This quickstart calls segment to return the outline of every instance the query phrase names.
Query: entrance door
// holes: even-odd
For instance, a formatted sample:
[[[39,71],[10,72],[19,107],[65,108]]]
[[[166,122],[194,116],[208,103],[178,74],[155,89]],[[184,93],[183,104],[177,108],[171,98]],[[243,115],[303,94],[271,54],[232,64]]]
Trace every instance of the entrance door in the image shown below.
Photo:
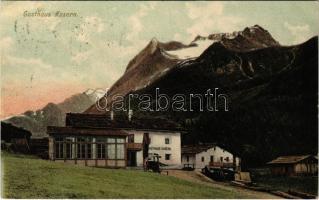
[[[133,167],[137,166],[136,157],[136,151],[129,151],[127,152],[127,156],[128,162],[127,160],[127,165]]]

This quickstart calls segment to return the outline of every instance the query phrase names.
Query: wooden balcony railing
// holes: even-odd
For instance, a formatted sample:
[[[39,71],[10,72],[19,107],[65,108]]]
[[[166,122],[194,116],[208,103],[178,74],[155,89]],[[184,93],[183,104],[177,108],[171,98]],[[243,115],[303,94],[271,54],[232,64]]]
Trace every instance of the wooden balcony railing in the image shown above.
[[[137,151],[142,150],[142,143],[127,143],[127,150],[132,150]]]
[[[228,163],[224,162],[211,162],[210,161],[209,166],[214,167],[228,168],[232,168],[235,167],[233,163],[231,162],[226,162]]]

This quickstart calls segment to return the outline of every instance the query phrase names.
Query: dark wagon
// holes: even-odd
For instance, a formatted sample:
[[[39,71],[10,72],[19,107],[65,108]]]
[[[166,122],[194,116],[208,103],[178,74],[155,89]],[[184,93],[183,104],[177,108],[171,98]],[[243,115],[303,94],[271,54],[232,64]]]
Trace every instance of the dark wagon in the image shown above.
[[[234,173],[234,171],[230,169],[226,169],[220,168],[210,167],[206,166],[206,167],[202,169],[202,173],[206,175],[208,177],[214,180],[219,181],[230,181],[234,180],[235,171]]]

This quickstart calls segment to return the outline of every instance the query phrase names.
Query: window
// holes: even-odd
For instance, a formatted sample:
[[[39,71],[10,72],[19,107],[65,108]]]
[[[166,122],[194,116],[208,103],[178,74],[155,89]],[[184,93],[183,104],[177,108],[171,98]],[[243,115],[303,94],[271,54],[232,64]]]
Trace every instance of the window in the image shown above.
[[[204,157],[201,157],[201,161],[204,162],[205,158],[204,160]]]
[[[99,137],[101,138],[97,138],[96,143],[97,151],[96,149],[96,154],[98,159],[106,159],[104,158],[111,159],[124,159],[125,157],[125,138],[107,138]],[[90,151],[88,148],[88,153],[89,155]]]
[[[107,158],[109,159],[113,159],[117,158],[115,156],[116,150],[115,152],[116,148],[115,150],[116,147],[115,142],[116,142],[115,138],[107,138]]]
[[[134,143],[134,134],[132,134],[128,136],[128,143]]]
[[[117,144],[116,149],[117,159],[124,159],[124,152],[125,154],[124,149],[124,144]]]
[[[75,144],[74,143],[74,138],[70,137],[66,137],[68,138],[65,138],[66,146],[66,157],[67,159],[71,159],[74,158],[73,153],[73,149]]]
[[[119,159],[124,159],[125,153],[125,146],[124,148],[125,139],[123,138],[117,138],[116,141],[117,145],[116,143],[116,158]]]
[[[210,156],[210,162],[214,162],[214,156]]]
[[[80,159],[84,159],[85,157],[85,138],[80,137],[78,138],[77,139],[77,158]]]
[[[220,161],[223,162],[223,157],[220,157]]]
[[[87,142],[89,143],[86,144],[87,152],[87,158],[89,159],[93,158],[92,151],[93,147],[92,140],[94,138],[87,138]]]
[[[87,144],[87,156],[88,160],[90,158],[92,158],[92,144]]]
[[[106,149],[105,146],[107,145],[98,143],[96,146],[97,146],[97,156],[95,156],[99,159],[104,159],[105,157],[105,153]]]
[[[115,143],[116,141],[116,139],[114,138],[107,138],[107,143]]]
[[[106,138],[96,138],[96,142],[97,152],[96,150],[97,156],[95,156],[99,159],[105,159],[106,157]]]
[[[116,143],[125,143],[125,139],[123,138],[117,138],[116,141]]]
[[[115,149],[116,145],[114,144],[108,144],[107,147],[107,155],[108,159],[115,159]]]
[[[57,137],[59,138],[55,138],[55,157],[58,159],[64,158],[63,153],[64,150],[63,145],[63,138],[61,137]]]
[[[169,138],[165,138],[165,144],[170,144],[170,142]]]
[[[226,157],[225,160],[226,161],[228,162],[229,161],[229,157]]]
[[[115,138],[97,137],[96,140],[92,137],[76,137],[78,138],[70,137],[59,137],[55,139],[55,157],[58,159],[75,159],[73,158],[82,159],[112,159],[125,159],[125,138]]]
[[[171,158],[171,154],[165,154],[165,160],[170,160]]]
[[[188,163],[189,161],[189,156],[186,156],[186,159]]]

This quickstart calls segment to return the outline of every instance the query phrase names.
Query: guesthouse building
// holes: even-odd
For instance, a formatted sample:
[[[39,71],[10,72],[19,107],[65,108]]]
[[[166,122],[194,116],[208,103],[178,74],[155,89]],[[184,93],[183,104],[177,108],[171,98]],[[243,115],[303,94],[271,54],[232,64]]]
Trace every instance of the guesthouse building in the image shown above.
[[[98,114],[88,114],[68,113],[66,116],[66,126],[62,127],[48,127],[47,130],[49,137],[49,155],[50,159],[59,162],[65,162],[88,166],[107,167],[142,167],[145,161],[155,156],[159,157],[159,161],[164,165],[177,168],[181,166],[181,129],[176,123],[163,119],[145,119],[118,117]]]

